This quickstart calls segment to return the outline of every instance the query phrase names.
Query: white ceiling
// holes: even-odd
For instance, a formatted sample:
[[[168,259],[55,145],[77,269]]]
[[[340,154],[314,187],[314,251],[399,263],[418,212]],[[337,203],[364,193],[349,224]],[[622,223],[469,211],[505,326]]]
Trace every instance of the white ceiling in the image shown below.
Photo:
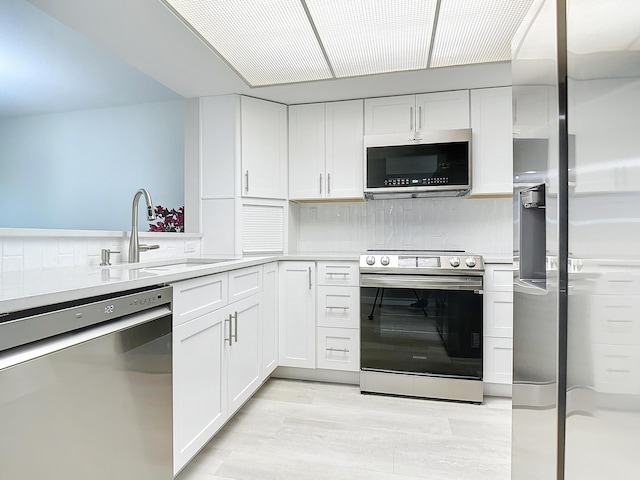
[[[116,66],[123,92],[127,77],[137,89],[133,95],[140,102],[145,93],[156,92],[158,100],[172,96],[162,86],[184,98],[235,93],[244,94],[290,104],[336,100],[512,84],[509,62],[375,75],[267,87],[251,88],[210,48],[205,44],[159,0],[28,0],[33,5],[72,29],[69,35],[89,39],[94,46],[81,48],[93,59],[80,62],[85,71],[94,71],[94,80],[82,82],[82,76],[74,66],[65,66],[57,83],[78,92],[90,84],[95,87],[96,77],[104,79],[97,92],[112,93],[118,81],[108,80],[106,66]],[[50,95],[45,93],[44,86],[37,85],[28,96],[26,92],[22,96],[42,105],[58,97],[62,100],[63,94]],[[27,25],[19,27],[30,34],[43,30],[42,25]],[[79,58],[78,52],[71,55],[59,55],[55,62],[60,66],[63,59]],[[56,37],[56,51],[66,50],[69,46]],[[110,60],[98,60],[100,49],[111,55]],[[134,66],[139,72],[124,73],[123,65]],[[153,79],[148,85],[143,81],[139,71]],[[49,80],[54,69],[48,66],[47,74],[40,77]],[[30,43],[26,36],[18,44]],[[0,73],[2,68],[2,57],[0,57]],[[16,0],[4,3],[21,3]],[[155,83],[155,88],[146,87]]]

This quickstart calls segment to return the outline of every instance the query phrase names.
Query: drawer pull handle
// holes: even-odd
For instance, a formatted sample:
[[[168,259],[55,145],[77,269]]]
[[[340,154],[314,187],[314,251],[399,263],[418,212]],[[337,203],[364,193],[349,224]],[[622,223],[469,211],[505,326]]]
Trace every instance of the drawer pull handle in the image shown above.
[[[346,348],[342,349],[335,348],[331,347],[329,347],[325,350],[332,352],[338,352],[349,353],[349,349]]]
[[[327,311],[328,310],[333,309],[338,309],[345,310],[345,311],[350,309],[350,307],[346,306],[345,307],[335,306],[326,306]]]
[[[328,276],[339,275],[347,277],[349,276],[349,273],[333,272],[327,272],[326,275]]]
[[[609,368],[608,367],[607,372],[614,373],[631,373],[631,371],[626,369],[613,369]]]

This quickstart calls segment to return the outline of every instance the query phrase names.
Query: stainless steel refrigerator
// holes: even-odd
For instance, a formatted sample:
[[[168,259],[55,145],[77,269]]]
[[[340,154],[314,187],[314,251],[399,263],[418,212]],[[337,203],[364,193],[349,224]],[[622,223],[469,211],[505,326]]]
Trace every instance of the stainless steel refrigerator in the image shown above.
[[[512,45],[514,112],[514,304],[512,474],[513,480],[532,479],[634,479],[640,477],[640,327],[640,3],[636,0],[534,0],[529,14],[514,37]]]

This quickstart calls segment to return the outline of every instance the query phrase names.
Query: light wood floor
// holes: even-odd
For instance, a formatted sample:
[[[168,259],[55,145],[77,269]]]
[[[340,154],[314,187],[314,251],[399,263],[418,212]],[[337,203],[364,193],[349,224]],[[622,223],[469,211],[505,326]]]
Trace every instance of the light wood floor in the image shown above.
[[[345,480],[357,479],[378,480],[424,479],[443,480],[508,480],[510,476],[511,399],[490,397],[481,405],[360,394],[358,386],[307,382],[271,378],[180,474],[176,480],[254,479]]]

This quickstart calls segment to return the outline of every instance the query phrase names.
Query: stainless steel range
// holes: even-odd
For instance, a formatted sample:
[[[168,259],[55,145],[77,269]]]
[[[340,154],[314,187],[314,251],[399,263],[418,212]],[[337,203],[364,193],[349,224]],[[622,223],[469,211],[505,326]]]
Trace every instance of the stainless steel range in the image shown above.
[[[361,342],[360,392],[402,395],[481,403],[483,399],[482,362],[483,304],[482,296],[484,264],[481,256],[468,254],[462,251],[378,251],[364,253],[360,258]]]

